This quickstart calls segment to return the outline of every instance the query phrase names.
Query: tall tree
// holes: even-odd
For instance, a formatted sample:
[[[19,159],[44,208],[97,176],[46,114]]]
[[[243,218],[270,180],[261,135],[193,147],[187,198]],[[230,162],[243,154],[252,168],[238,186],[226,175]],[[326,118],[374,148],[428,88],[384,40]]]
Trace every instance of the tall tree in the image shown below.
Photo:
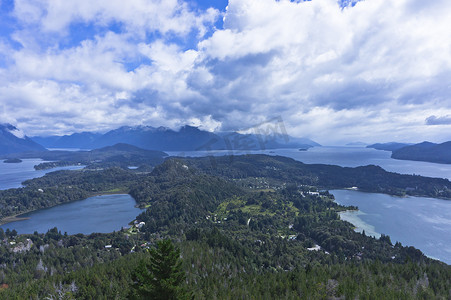
[[[132,298],[139,299],[187,299],[188,295],[181,286],[185,279],[185,274],[182,268],[182,261],[180,257],[180,250],[169,240],[162,240],[157,243],[157,247],[149,250],[149,257],[141,262],[135,271],[134,276],[133,293]]]

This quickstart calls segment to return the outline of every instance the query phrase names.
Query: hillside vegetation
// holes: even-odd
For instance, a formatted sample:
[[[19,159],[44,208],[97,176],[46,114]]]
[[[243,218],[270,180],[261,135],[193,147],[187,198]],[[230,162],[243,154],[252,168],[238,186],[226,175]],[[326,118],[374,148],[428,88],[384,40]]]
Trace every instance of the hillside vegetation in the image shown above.
[[[450,297],[451,267],[428,258],[415,248],[402,246],[385,235],[378,239],[354,232],[352,224],[340,220],[338,212],[349,209],[334,202],[334,196],[319,186],[367,182],[378,179],[376,186],[387,191],[403,189],[403,177],[371,167],[354,169],[298,164],[289,159],[264,156],[221,157],[213,161],[208,158],[186,159],[169,159],[149,173],[139,173],[128,170],[112,169],[101,171],[57,173],[27,182],[27,189],[73,188],[80,191],[104,191],[113,188],[127,189],[137,202],[148,208],[136,218],[145,225],[108,234],[66,235],[55,228],[44,234],[18,235],[13,231],[0,232],[0,278],[1,282],[0,299],[24,298],[29,299],[54,298],[75,299],[125,299],[132,294],[137,270],[148,259],[147,248],[153,248],[160,239],[171,239],[180,250],[183,270],[187,278],[182,287],[196,299],[356,299],[446,299]],[[429,185],[446,185],[450,182],[418,177],[421,191],[426,192]],[[4,193],[18,194],[20,190],[9,190]],[[361,179],[352,179],[353,174],[360,174]]]

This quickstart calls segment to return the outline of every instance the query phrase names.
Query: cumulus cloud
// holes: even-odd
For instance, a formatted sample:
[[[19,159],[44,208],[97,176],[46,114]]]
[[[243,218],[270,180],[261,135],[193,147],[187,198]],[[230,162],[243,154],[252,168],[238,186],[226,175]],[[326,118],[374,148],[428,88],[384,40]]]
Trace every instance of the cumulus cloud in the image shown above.
[[[434,115],[430,116],[426,119],[426,124],[429,125],[451,125],[451,115],[449,115],[438,117]]]
[[[218,92],[226,99],[231,99],[215,106],[227,111],[237,106],[232,101],[238,98],[244,111],[250,111],[258,115],[273,111],[283,112],[287,119],[293,119],[289,115],[296,111],[300,118],[308,118],[312,111],[328,111],[315,124],[308,132],[334,132],[344,125],[343,112],[350,112],[353,116],[345,131],[356,135],[364,133],[368,123],[374,123],[370,130],[374,134],[378,132],[382,138],[387,131],[409,125],[397,123],[397,112],[401,109],[412,117],[421,113],[425,103],[437,105],[449,109],[449,88],[443,79],[443,73],[449,73],[451,67],[450,54],[450,39],[446,31],[450,23],[442,10],[450,12],[450,5],[443,2],[434,9],[411,1],[365,1],[343,9],[334,1],[318,1],[300,2],[263,0],[259,1],[230,0],[224,23],[224,30],[215,32],[212,37],[201,42],[199,46],[210,73],[206,96],[211,97],[211,92]],[[381,109],[386,109],[384,122],[373,122],[382,114]],[[339,121],[337,125],[329,122],[336,117]],[[362,111],[373,112],[370,119]],[[401,108],[409,106],[408,111]]]
[[[380,1],[373,0],[359,1],[314,0],[310,1],[266,0],[230,0],[224,13],[212,8],[202,10],[180,0],[96,1],[16,0],[14,10],[10,13],[20,25],[8,38],[21,47],[0,39],[0,53],[6,53],[7,63],[0,62],[0,98],[3,113],[15,118],[17,124],[32,134],[47,132],[60,133],[94,129],[105,130],[124,125],[144,124],[173,127],[192,123],[210,130],[235,130],[248,127],[275,116],[282,116],[289,133],[296,136],[309,136],[323,143],[358,140],[373,142],[398,139],[403,141],[451,139],[451,135],[429,124],[444,122],[451,113],[449,78],[451,74],[451,38],[449,34],[451,2],[443,0],[428,4],[418,0]],[[215,22],[223,16],[223,28],[215,28]],[[76,35],[77,29],[84,34]]]
[[[158,31],[163,34],[172,33],[180,35],[186,35],[195,27],[201,34],[205,33],[207,24],[214,22],[218,15],[218,10],[210,9],[198,14],[191,10],[187,3],[177,0],[138,0],[125,2],[120,0],[101,0],[97,1],[81,0],[76,1],[70,0],[16,0],[14,14],[21,21],[27,24],[38,25],[43,32],[54,32],[67,34],[68,27],[74,22],[91,23],[96,26],[107,26],[113,23],[120,23],[128,31],[138,35],[144,35],[150,31]]]

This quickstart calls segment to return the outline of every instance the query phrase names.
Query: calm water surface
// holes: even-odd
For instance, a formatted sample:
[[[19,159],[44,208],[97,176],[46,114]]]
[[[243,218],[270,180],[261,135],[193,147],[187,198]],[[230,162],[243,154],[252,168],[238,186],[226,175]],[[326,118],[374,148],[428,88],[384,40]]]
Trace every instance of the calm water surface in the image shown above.
[[[35,170],[34,166],[44,162],[46,162],[40,159],[22,159],[22,163],[3,163],[3,160],[0,160],[0,190],[12,188],[17,188],[22,186],[22,182],[26,180],[43,176],[47,173],[54,171],[61,170],[74,170],[83,168],[83,166],[73,166],[61,167],[44,170]]]
[[[346,167],[354,167],[368,165],[378,165],[388,171],[404,174],[415,174],[430,177],[437,177],[451,179],[451,164],[442,164],[403,160],[391,159],[391,152],[367,148],[355,147],[315,147],[305,151],[297,151],[294,149],[289,149],[275,150],[275,154],[285,156],[310,164],[318,163],[325,164],[333,164]]]
[[[336,202],[343,205],[353,205],[359,207],[359,211],[342,213],[341,218],[354,224],[359,232],[365,230],[366,234],[378,237],[382,233],[390,236],[392,243],[399,241],[404,245],[413,246],[421,250],[427,255],[447,263],[451,265],[451,201],[431,198],[417,197],[396,197],[388,195],[347,190],[332,190],[331,193],[335,195]]]
[[[127,227],[128,223],[135,219],[142,210],[135,207],[136,203],[134,199],[128,194],[119,194],[117,195],[107,195],[92,197],[79,201],[59,205],[51,208],[36,211],[26,214],[20,216],[27,217],[30,219],[5,224],[0,227],[6,230],[7,228],[14,229],[20,234],[30,234],[37,230],[40,233],[46,233],[50,228],[57,227],[62,233],[75,234],[79,233],[88,234],[95,232],[106,233],[119,230],[123,227]]]
[[[359,231],[364,229],[367,234],[378,236],[382,233],[390,236],[393,243],[399,241],[404,245],[413,246],[421,250],[427,255],[451,264],[451,201],[418,197],[401,198],[388,195],[345,190],[333,190],[337,202],[344,205],[353,205],[359,207],[360,211],[343,213],[340,217],[355,225]],[[199,156],[212,155],[216,156],[223,155],[262,154],[286,156],[308,164],[331,164],[346,167],[355,167],[373,164],[378,165],[388,171],[404,174],[414,174],[431,177],[437,177],[451,179],[451,165],[391,159],[391,152],[359,147],[314,147],[305,152],[297,149],[284,149],[253,151],[206,151],[174,152],[168,153],[173,156]]]
[[[335,190],[336,201],[341,204],[358,206],[360,210],[356,212],[345,212],[341,217],[351,222],[360,230],[364,229],[367,234],[378,235],[382,233],[390,235],[392,242],[400,241],[404,245],[412,245],[430,256],[451,264],[451,201],[418,197],[399,198],[386,195],[344,190]],[[125,226],[139,214],[140,210],[134,207],[135,201],[128,195],[112,195],[91,198],[31,213],[29,220],[12,223],[1,226],[3,228],[14,228],[20,233],[46,232],[50,228],[57,226],[62,232],[66,231],[70,234],[77,233],[110,232]],[[390,159],[390,152],[357,147],[316,147],[303,152],[296,149],[286,149],[251,151],[205,151],[171,152],[170,155],[175,156],[235,155],[254,153],[285,156],[307,163],[333,164],[348,167],[353,167],[372,164],[380,166],[389,171],[405,174],[413,174],[451,179],[451,165]],[[24,180],[42,176],[46,173],[59,169],[73,169],[74,167],[61,168],[39,171],[34,171],[33,166],[43,161],[32,159],[25,159],[21,164],[7,164],[0,162],[0,189],[19,187]]]

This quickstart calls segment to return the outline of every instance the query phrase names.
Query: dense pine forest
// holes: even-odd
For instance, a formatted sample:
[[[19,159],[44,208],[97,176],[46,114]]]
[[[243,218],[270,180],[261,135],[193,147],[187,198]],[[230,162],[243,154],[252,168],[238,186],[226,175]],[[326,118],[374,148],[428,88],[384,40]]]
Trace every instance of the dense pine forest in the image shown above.
[[[450,198],[451,184],[446,180],[388,173],[376,166],[349,168],[321,165],[306,165],[287,158],[254,155],[237,157],[169,159],[154,168],[150,165],[134,170],[116,167],[101,170],[61,171],[25,182],[25,188],[0,191],[2,217],[84,198],[94,194],[118,192],[129,193],[141,207],[148,208],[127,228],[108,234],[68,235],[56,228],[44,233],[19,235],[13,230],[0,231],[0,299],[120,299],[145,297],[141,293],[153,276],[143,276],[155,261],[155,255],[164,245],[163,241],[171,240],[179,262],[177,279],[164,289],[174,288],[174,298],[220,299],[449,299],[451,295],[451,266],[428,258],[415,248],[406,247],[384,235],[379,239],[355,232],[351,224],[340,220],[338,212],[357,208],[339,206],[327,189],[353,187],[372,192],[383,192],[396,195],[423,195]],[[156,289],[154,284],[146,298]]]

